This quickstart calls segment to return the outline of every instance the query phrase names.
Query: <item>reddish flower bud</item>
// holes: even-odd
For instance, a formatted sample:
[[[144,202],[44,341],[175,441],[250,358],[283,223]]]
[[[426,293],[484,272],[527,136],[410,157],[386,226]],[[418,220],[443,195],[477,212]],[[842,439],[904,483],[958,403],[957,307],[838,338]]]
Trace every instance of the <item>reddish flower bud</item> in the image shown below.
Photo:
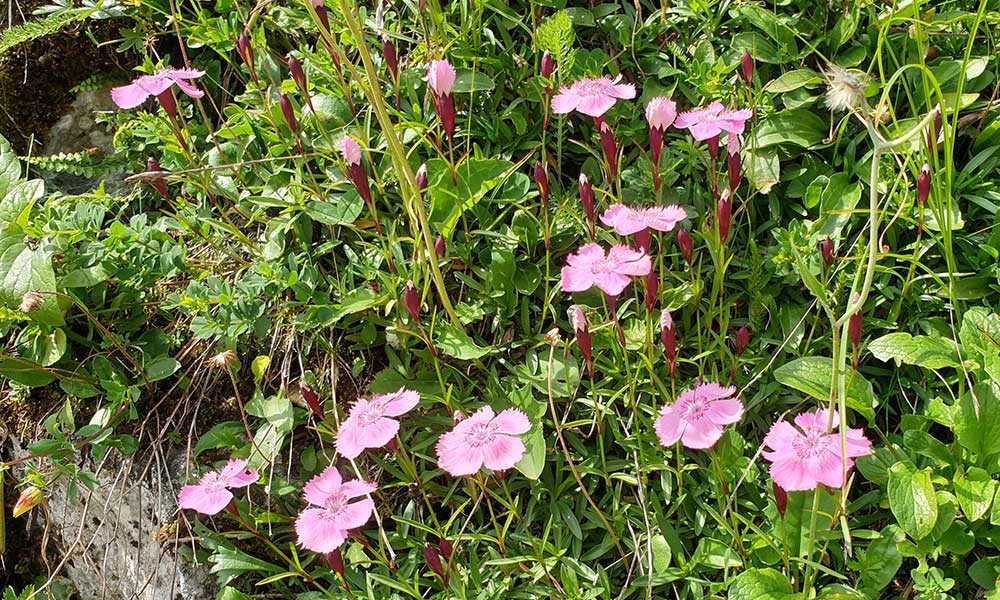
[[[543,207],[547,209],[548,206],[549,192],[547,173],[545,168],[540,161],[536,161],[533,172],[536,185],[538,188]]]
[[[156,96],[157,99],[167,116],[174,120],[177,111],[176,102],[171,89],[167,89]]]
[[[423,544],[423,555],[428,566],[447,586],[447,576],[442,566],[438,552],[438,550],[428,543]]]
[[[415,182],[419,191],[421,192],[427,188],[428,184],[428,179],[427,168],[426,163],[422,163],[417,170],[415,174]]]
[[[330,30],[330,25],[327,11],[324,5],[314,3],[314,8],[322,26],[328,33]],[[339,59],[335,57],[333,58],[339,72],[340,67]],[[333,56],[332,48],[331,50],[331,56]]]
[[[943,119],[940,104],[935,106],[932,127],[927,130],[927,145],[929,155],[934,155],[937,147],[937,143],[941,133],[943,125]]]
[[[922,168],[917,181],[917,200],[918,206],[922,208],[925,204],[929,196],[931,184],[930,170],[929,166],[926,162]]]
[[[453,426],[458,424],[463,421],[465,417],[463,413],[456,409],[453,413]]]
[[[13,508],[12,515],[15,519],[37,505],[44,501],[44,495],[41,489],[34,486],[29,486],[22,490]]]
[[[719,143],[720,145],[719,134],[713,137],[708,139],[708,146],[710,157],[713,163],[714,164],[717,159],[719,150]]]
[[[834,244],[830,238],[827,238],[820,243],[820,251],[826,268],[829,268],[832,264],[835,257],[834,252]]]
[[[688,264],[693,267],[693,241],[685,228],[678,228],[677,237],[677,243],[683,257]]]
[[[599,126],[601,144],[604,151],[608,166],[608,180],[610,181],[614,179],[618,171],[617,164],[617,149],[613,134],[609,127],[602,119]]]
[[[594,216],[594,195],[592,186],[585,173],[581,172],[579,178],[579,190],[581,199],[585,212],[592,239],[595,233]]]
[[[744,352],[749,343],[751,336],[750,330],[745,326],[741,326],[736,335],[735,340],[735,351],[737,356],[741,356]]]
[[[414,285],[412,280],[408,280],[405,285],[404,296],[404,302],[407,309],[412,318],[415,322],[419,322],[420,300],[419,294]]]
[[[787,492],[772,480],[772,489],[774,494],[776,507],[779,514],[780,518],[784,518],[787,506]]]
[[[652,173],[654,188],[658,192],[660,188],[660,177],[659,168],[660,160],[663,144],[663,129],[656,127],[650,126],[648,132],[650,144]]]
[[[752,57],[748,51],[744,51],[741,60],[741,64],[743,80],[747,87],[752,87],[754,64]]]
[[[254,72],[254,52],[249,39],[245,34],[241,33],[238,38],[237,43],[237,49],[238,53],[251,72]]]
[[[856,352],[860,342],[862,331],[863,307],[859,307],[857,311],[850,316],[848,330],[853,350]],[[852,304],[858,301],[860,298],[859,294],[855,293],[852,300]]]
[[[445,538],[441,538],[438,545],[438,549],[439,553],[445,562],[450,562],[453,552],[453,545]]]
[[[571,322],[573,326],[577,344],[583,354],[591,380],[593,380],[594,372],[592,354],[592,342],[587,323],[585,314],[579,306],[575,306],[571,312]]]
[[[727,149],[727,165],[729,189],[734,192],[739,185],[742,179],[740,145],[738,136],[732,133],[728,134]]]
[[[151,184],[163,199],[169,202],[170,199],[167,190],[166,184],[162,176],[158,176],[151,180]],[[154,157],[150,156],[147,160],[147,172],[159,172],[162,170],[158,162]]]
[[[344,577],[344,564],[342,555],[339,549],[337,549],[325,554],[325,558],[332,571],[342,578]]]
[[[435,241],[434,246],[435,254],[438,259],[443,259],[446,255],[446,242],[443,236],[439,235]]]
[[[657,297],[659,278],[658,274],[655,269],[651,269],[646,277],[645,294],[645,303],[648,311],[652,311],[655,305]]]
[[[664,350],[669,364],[670,376],[674,378],[676,355],[676,334],[671,315],[668,309],[663,309],[660,320],[661,328],[661,340],[664,346]]]
[[[281,94],[279,98],[280,107],[285,120],[294,136],[297,132],[297,124],[293,108],[289,98],[285,94]]]
[[[323,410],[317,395],[311,387],[304,381],[299,381],[299,389],[304,401],[305,401],[310,410],[317,416],[322,417],[323,413]]]
[[[730,196],[730,190],[724,190],[717,204],[717,211],[716,215],[719,229],[720,243],[725,244],[728,237],[731,221],[732,202]]]
[[[381,41],[381,47],[384,60],[387,67],[394,81],[398,79],[398,58],[397,51],[395,46],[387,35],[383,35]]]
[[[297,59],[293,57],[288,57],[288,65],[291,76],[293,80],[301,91],[305,93],[308,90],[307,85],[307,79],[302,67],[302,63]]]
[[[633,235],[638,249],[644,252],[648,252],[650,245],[650,233],[648,228],[637,232]]]
[[[544,51],[541,60],[541,76],[546,79],[550,78],[554,70],[555,65],[549,51]]]

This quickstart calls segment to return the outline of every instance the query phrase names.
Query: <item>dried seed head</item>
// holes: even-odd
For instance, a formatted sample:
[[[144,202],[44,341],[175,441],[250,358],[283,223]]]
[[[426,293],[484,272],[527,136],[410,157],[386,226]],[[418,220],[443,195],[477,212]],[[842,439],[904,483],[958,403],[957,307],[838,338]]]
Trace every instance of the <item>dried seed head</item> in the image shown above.
[[[561,337],[558,328],[551,328],[545,335],[545,340],[552,345],[556,345],[561,341]]]
[[[832,111],[853,110],[859,110],[866,105],[865,94],[864,90],[867,83],[865,75],[857,71],[850,71],[832,63],[826,72],[827,80],[827,90],[825,100],[826,104]]]
[[[42,305],[44,301],[42,294],[36,291],[29,291],[22,296],[19,308],[20,312],[29,313],[39,309]]]
[[[229,369],[236,359],[235,353],[231,350],[226,350],[213,356],[206,361],[211,366],[222,369]]]

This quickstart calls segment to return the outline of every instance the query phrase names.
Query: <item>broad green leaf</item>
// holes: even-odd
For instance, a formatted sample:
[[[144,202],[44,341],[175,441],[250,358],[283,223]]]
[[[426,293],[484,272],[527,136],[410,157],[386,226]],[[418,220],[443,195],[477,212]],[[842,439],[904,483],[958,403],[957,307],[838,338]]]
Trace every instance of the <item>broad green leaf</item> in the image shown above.
[[[805,148],[815,148],[824,145],[824,141],[828,134],[828,123],[811,110],[803,108],[788,109],[769,115],[754,132],[755,141],[751,147],[762,148],[782,144],[790,144]]]
[[[0,230],[11,224],[17,224],[23,227],[25,224],[21,218],[34,203],[44,195],[44,181],[36,179],[19,183],[9,190],[6,196],[0,196]]]
[[[33,249],[25,246],[19,231],[13,231],[9,228],[0,234],[0,301],[12,309],[19,307],[23,295],[30,291],[43,292],[42,302],[39,308],[29,313],[33,320],[51,326],[60,326],[64,324],[62,312],[52,292],[56,292],[56,283],[50,255],[42,249]]]
[[[336,323],[345,317],[368,309],[378,304],[383,301],[383,297],[376,292],[365,287],[361,287],[345,295],[341,300],[340,306],[336,308],[325,318],[324,323],[327,327]]]
[[[255,383],[255,385],[259,386],[265,371],[270,362],[270,357],[266,355],[259,355],[251,362],[251,368]]]
[[[469,69],[458,69],[455,79],[453,93],[460,93],[485,92],[491,91],[495,88],[495,84],[493,80],[482,72],[474,72]]]
[[[947,446],[939,440],[925,431],[917,430],[908,430],[904,432],[903,439],[905,447],[920,455],[928,457],[938,462],[942,466],[946,466],[951,465],[954,459]]]
[[[358,220],[364,208],[364,200],[353,190],[340,195],[331,196],[326,200],[314,200],[306,204],[305,212],[311,218],[320,223],[328,225],[349,225]]]
[[[991,505],[994,496],[996,484],[986,471],[977,467],[972,467],[965,473],[960,472],[956,473],[953,483],[957,499],[962,510],[969,522],[976,521],[985,516]]]
[[[6,139],[0,135],[0,198],[4,198],[10,189],[17,183],[21,176],[21,169],[19,161]]]
[[[860,589],[872,598],[879,597],[879,592],[891,583],[902,564],[903,558],[897,547],[897,541],[903,539],[903,534],[897,526],[891,525],[882,530],[879,537],[871,541],[865,549],[859,551],[858,559],[850,564],[851,568],[861,574]]]
[[[700,537],[697,547],[691,558],[690,565],[700,564],[713,569],[731,569],[743,566],[737,551],[731,542],[724,542],[708,537]]]
[[[737,576],[729,587],[728,594],[729,600],[784,600],[795,598],[791,584],[787,577],[774,569],[766,568],[753,568],[745,571]]]
[[[823,83],[823,79],[821,75],[812,69],[807,68],[803,68],[787,72],[767,83],[764,87],[764,91],[770,93],[783,93],[791,91],[807,86],[812,86]]]
[[[490,349],[480,347],[462,330],[448,322],[439,322],[434,329],[434,344],[436,348],[446,355],[463,360],[470,360],[479,358],[488,353]]]
[[[258,574],[283,572],[283,568],[245,553],[237,549],[219,546],[215,554],[209,557],[209,562],[214,563],[209,572],[215,573],[221,585],[225,585],[238,576],[248,572],[252,572]]]
[[[996,556],[989,556],[978,560],[969,567],[968,572],[969,577],[978,585],[988,591],[993,591],[997,589],[997,581],[1000,576],[1000,557]]]
[[[856,207],[862,195],[862,187],[860,182],[851,182],[849,176],[844,173],[835,173],[829,180],[822,193],[820,201],[820,219],[816,222],[815,237],[819,239],[839,239],[841,230],[852,218],[852,212]]]
[[[870,342],[867,346],[868,350],[878,359],[887,362],[891,359],[898,364],[909,364],[931,369],[959,366],[957,352],[953,341],[943,338],[919,335],[914,337],[905,332],[893,332]]]
[[[828,357],[810,356],[791,361],[775,370],[774,376],[777,381],[822,401],[829,401],[833,369],[832,359]],[[874,418],[874,408],[876,404],[872,385],[858,372],[849,369],[847,375],[847,386],[846,405],[860,414],[870,421]]]
[[[910,461],[899,461],[889,469],[888,494],[890,508],[901,528],[914,540],[919,540],[927,536],[933,530],[938,517],[938,505],[930,474],[928,470],[918,470]]]
[[[650,539],[653,567],[655,573],[660,574],[666,572],[670,565],[672,558],[672,549],[664,536],[660,534],[656,534]]]
[[[446,238],[450,237],[463,214],[477,205],[483,200],[499,192],[504,182],[514,170],[514,164],[508,161],[491,159],[469,159],[462,162],[456,169],[457,186],[452,183],[450,168],[444,161],[437,159],[427,161],[429,185],[424,197],[430,201],[428,220],[430,224],[440,231]]]
[[[44,367],[34,362],[22,358],[14,357],[0,360],[0,378],[5,378],[18,383],[31,387],[39,387],[44,386],[52,382],[56,377]]]
[[[181,365],[177,360],[169,356],[159,356],[148,363],[145,367],[145,374],[148,381],[156,381],[164,379],[172,375],[180,369]]]
[[[521,459],[515,464],[515,468],[526,477],[531,480],[537,480],[540,476],[544,468],[546,447],[545,439],[541,423],[534,423],[528,433],[521,436],[521,439],[525,446],[526,450]]]
[[[747,162],[749,170],[749,177],[756,189],[763,194],[768,194],[774,185],[780,181],[780,162],[777,152],[774,148],[747,150]]]
[[[225,421],[214,426],[200,438],[194,449],[194,457],[199,456],[203,451],[220,448],[228,448],[232,450],[238,449],[244,445],[244,437],[245,429],[243,423],[238,421]]]
[[[251,597],[231,587],[225,586],[217,595],[216,600],[251,600]]]
[[[1000,452],[1000,395],[995,384],[979,383],[960,398],[960,410],[956,416],[955,431],[959,442],[963,447],[977,455],[977,464],[986,465],[989,458]]]

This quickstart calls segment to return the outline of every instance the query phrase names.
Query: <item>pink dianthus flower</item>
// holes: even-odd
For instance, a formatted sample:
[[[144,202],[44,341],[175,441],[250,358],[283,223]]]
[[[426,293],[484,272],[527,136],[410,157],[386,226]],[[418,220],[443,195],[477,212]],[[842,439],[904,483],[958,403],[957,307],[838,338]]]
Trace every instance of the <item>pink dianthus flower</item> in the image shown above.
[[[231,459],[223,469],[204,474],[198,484],[183,486],[178,496],[178,503],[180,508],[192,509],[200,513],[211,516],[219,513],[233,500],[233,494],[226,488],[236,488],[245,487],[255,482],[258,478],[258,472],[254,470],[246,470],[247,461]]]
[[[111,92],[112,99],[119,108],[128,109],[136,107],[140,105],[151,96],[160,96],[175,84],[185,93],[192,98],[201,98],[205,93],[188,81],[202,76],[206,73],[195,69],[184,69],[164,68],[150,75],[144,75],[139,77],[130,84],[113,88]]]
[[[672,231],[676,224],[686,218],[685,210],[678,205],[658,206],[636,209],[617,203],[610,206],[600,217],[602,222],[606,225],[613,228],[620,235],[632,235],[648,229],[664,232]]]
[[[374,501],[369,497],[350,503],[351,499],[368,495],[377,488],[376,484],[359,479],[344,482],[340,473],[333,465],[306,483],[302,493],[310,506],[301,512],[295,522],[295,527],[300,547],[320,553],[329,553],[339,548],[347,538],[349,530],[363,526],[372,515],[374,508]]]
[[[437,442],[436,449],[439,467],[452,476],[474,475],[483,466],[495,471],[508,469],[514,466],[522,457],[526,449],[518,435],[526,433],[532,426],[526,415],[518,409],[510,408],[495,414],[491,407],[485,405],[472,415],[456,424],[453,430],[442,435]]]
[[[770,474],[775,483],[786,491],[806,491],[815,489],[819,483],[836,489],[843,485],[845,475],[843,464],[840,433],[828,432],[828,422],[838,423],[838,413],[820,409],[814,412],[802,413],[794,418],[796,428],[786,421],[779,421],[773,425],[763,441],[768,449],[763,452],[763,457],[771,463]],[[847,470],[853,466],[853,458],[869,454],[871,450],[870,442],[863,434],[862,429],[849,429],[846,433]]]
[[[693,449],[706,449],[712,447],[721,437],[725,425],[738,422],[743,415],[744,409],[742,402],[737,398],[732,397],[735,393],[735,387],[723,387],[716,383],[699,383],[692,388],[681,393],[672,405],[666,405],[661,408],[660,415],[653,424],[662,445],[669,446],[680,440],[684,446]]]
[[[371,399],[359,398],[351,410],[347,419],[342,422],[337,434],[336,443],[337,452],[348,459],[356,458],[365,448],[381,448],[390,442],[399,431],[399,421],[388,417],[397,417],[413,409],[419,403],[419,394],[415,391],[401,388],[395,392],[376,396]]]
[[[595,243],[588,243],[567,258],[567,264],[561,269],[561,287],[564,292],[578,292],[585,291],[596,285],[609,296],[617,296],[628,286],[632,276],[647,276],[652,267],[650,259],[646,253],[632,249],[624,245],[613,246],[607,254],[601,246]]]
[[[634,85],[626,83],[620,85],[621,75],[613,79],[606,77],[581,79],[568,86],[561,87],[559,93],[553,97],[551,106],[554,113],[559,114],[565,114],[576,110],[591,117],[599,118],[616,103],[617,99],[631,99],[635,97],[636,91]]]
[[[727,110],[721,102],[713,102],[706,108],[693,110],[680,113],[674,122],[675,128],[687,128],[696,140],[703,141],[718,137],[723,131],[733,134],[742,134],[744,130],[746,121],[753,117],[753,110],[749,108],[737,110]]]

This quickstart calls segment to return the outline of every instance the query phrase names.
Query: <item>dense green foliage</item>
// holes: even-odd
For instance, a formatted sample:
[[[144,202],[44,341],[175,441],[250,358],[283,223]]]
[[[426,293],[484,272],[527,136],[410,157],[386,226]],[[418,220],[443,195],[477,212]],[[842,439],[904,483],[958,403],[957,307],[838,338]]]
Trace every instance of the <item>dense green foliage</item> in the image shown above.
[[[156,443],[187,451],[192,483],[231,456],[246,459],[268,484],[236,493],[239,520],[178,512],[177,536],[198,538],[176,551],[209,565],[229,599],[265,591],[286,597],[455,598],[958,598],[993,597],[1000,568],[1000,499],[994,503],[1000,466],[1000,320],[998,306],[1000,120],[994,105],[1000,69],[992,29],[1000,20],[996,2],[824,3],[644,2],[572,6],[474,1],[385,4],[382,24],[371,7],[330,0],[328,36],[308,3],[184,3],[144,0],[128,10],[135,24],[120,40],[122,50],[147,51],[144,74],[165,67],[201,69],[199,100],[177,92],[174,120],[154,101],[104,117],[116,127],[114,163],[142,173],[153,155],[164,176],[141,176],[130,195],[46,196],[41,181],[27,180],[7,145],[0,146],[0,328],[5,342],[0,367],[13,397],[59,389],[59,402],[46,419],[23,484],[44,488],[60,476],[96,485],[73,453],[140,455]],[[695,251],[689,265],[672,233],[653,234],[650,249],[658,287],[648,309],[641,279],[611,305],[597,290],[569,295],[560,289],[560,269],[590,236],[577,182],[582,171],[594,185],[598,215],[611,205],[680,204]],[[776,491],[760,450],[773,423],[828,404],[873,442],[843,489]],[[754,109],[742,141],[742,181],[734,188],[730,234],[720,236],[716,192],[727,180],[724,145],[717,162],[686,130],[667,128],[657,191],[652,179],[645,103],[662,94],[684,111],[714,102]],[[343,545],[344,574],[334,574],[322,555],[297,547],[293,521],[303,507],[302,484],[331,464],[377,484],[374,519]],[[467,415],[484,405],[522,410],[532,422],[516,471],[456,478],[438,469],[435,444],[459,412]],[[661,446],[652,425],[661,407],[701,380],[735,386],[746,412],[710,451]],[[353,462],[334,455],[335,432],[357,398],[403,387],[420,391],[420,407],[401,418],[396,450],[370,450]],[[551,114],[552,95],[579,78],[621,74],[639,93],[603,115],[619,146],[618,167],[607,178],[597,124],[585,116]],[[442,57],[456,67],[454,140],[445,134],[426,81],[428,61]],[[339,144],[346,134],[360,142],[374,201],[370,207],[351,181]],[[596,376],[591,380],[568,316],[573,305],[582,306],[590,323]],[[677,337],[675,374],[660,344],[660,309],[670,309]],[[424,550],[446,538],[456,548],[442,578],[428,563]],[[548,172],[549,199],[543,203],[531,169],[539,161]],[[859,347],[850,342],[854,293],[863,322]],[[596,240],[604,246],[631,242],[597,223]],[[302,61],[309,95],[289,74],[288,57]],[[404,303],[408,279],[419,293],[419,322]],[[917,180],[925,162],[931,179],[926,202],[917,199]],[[323,414],[308,409],[299,382],[316,390]],[[399,53],[398,76],[383,57],[384,42]],[[236,37],[247,34],[254,59],[241,59]],[[545,50],[556,63],[550,78],[540,75]],[[426,163],[427,189],[419,190],[414,173]],[[754,65],[750,82],[742,75],[746,52]],[[283,114],[281,96],[291,99],[294,121]],[[34,159],[41,168],[75,158]],[[735,336],[744,327],[752,334],[744,349]]]

